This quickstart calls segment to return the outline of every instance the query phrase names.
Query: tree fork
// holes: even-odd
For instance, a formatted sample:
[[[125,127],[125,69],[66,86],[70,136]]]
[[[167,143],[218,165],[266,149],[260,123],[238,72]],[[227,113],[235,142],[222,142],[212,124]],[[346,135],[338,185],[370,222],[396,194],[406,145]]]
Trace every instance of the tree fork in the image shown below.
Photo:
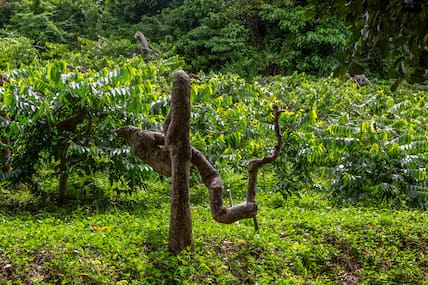
[[[209,190],[209,194],[211,213],[213,217],[217,222],[229,224],[242,219],[249,218],[253,218],[255,223],[255,229],[258,230],[258,226],[256,218],[257,211],[256,196],[256,187],[258,170],[263,166],[271,163],[279,156],[283,143],[279,122],[279,117],[282,111],[278,109],[278,105],[273,105],[274,117],[274,126],[277,143],[272,154],[263,158],[250,161],[247,196],[245,201],[240,204],[229,207],[226,207],[223,200],[224,189],[224,185],[218,172],[205,157],[204,154],[195,148],[191,147],[191,163],[196,166],[201,176],[203,182]],[[174,171],[178,171],[175,166],[173,160],[177,155],[171,147],[171,136],[175,132],[183,132],[182,127],[187,133],[187,119],[183,123],[183,117],[187,118],[189,113],[178,111],[174,105],[174,93],[178,92],[175,86],[173,88],[173,96],[171,109],[166,118],[164,125],[165,134],[158,131],[141,130],[132,126],[119,127],[116,131],[118,136],[126,138],[132,149],[136,155],[149,165],[153,167],[157,172],[167,176],[173,176],[174,182]],[[180,123],[178,124],[174,123],[175,117],[179,113]],[[187,151],[187,141],[179,142],[184,145]],[[187,178],[184,185],[188,184],[188,174]],[[165,144],[164,148],[160,147]],[[190,90],[190,82],[188,86]]]

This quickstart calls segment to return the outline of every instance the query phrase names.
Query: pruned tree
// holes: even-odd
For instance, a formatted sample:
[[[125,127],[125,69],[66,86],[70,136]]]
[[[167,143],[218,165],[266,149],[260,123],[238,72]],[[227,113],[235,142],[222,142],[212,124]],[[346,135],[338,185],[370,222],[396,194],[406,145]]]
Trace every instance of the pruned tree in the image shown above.
[[[132,126],[119,127],[116,131],[117,135],[126,139],[135,154],[159,173],[168,176],[172,176],[172,199],[169,244],[172,251],[177,254],[186,247],[192,245],[192,241],[189,192],[189,171],[190,163],[196,166],[202,178],[202,182],[206,185],[209,190],[210,207],[212,216],[217,222],[229,224],[242,219],[254,218],[256,232],[258,227],[256,217],[257,212],[256,193],[257,175],[260,168],[265,165],[271,163],[279,156],[283,143],[279,122],[279,117],[282,111],[275,105],[273,106],[274,114],[274,126],[277,142],[273,153],[266,157],[250,161],[249,168],[247,196],[245,201],[235,206],[226,207],[223,199],[224,185],[219,173],[211,164],[202,152],[191,146],[189,141],[190,117],[190,79],[184,71],[179,71],[174,74],[171,107],[164,124],[164,131],[142,130]]]
[[[172,182],[171,205],[169,237],[169,246],[172,252],[177,253],[181,252],[186,246],[191,246],[193,242],[192,233],[192,226],[190,209],[189,184],[191,154],[191,147],[189,135],[190,131],[190,118],[191,114],[190,97],[190,79],[184,71],[178,71],[174,74],[171,106],[164,126],[165,138],[165,150],[170,153]]]

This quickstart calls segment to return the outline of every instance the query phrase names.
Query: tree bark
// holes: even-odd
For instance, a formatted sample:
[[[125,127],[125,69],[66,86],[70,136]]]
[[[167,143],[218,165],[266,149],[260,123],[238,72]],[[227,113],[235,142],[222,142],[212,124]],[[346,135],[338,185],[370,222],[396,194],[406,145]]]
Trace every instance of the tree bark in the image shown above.
[[[170,111],[168,116],[170,119],[164,127],[165,137],[165,149],[170,153],[172,184],[170,224],[169,233],[169,246],[171,251],[176,254],[181,252],[185,248],[189,246],[193,246],[192,225],[190,209],[189,184],[190,174],[191,148],[189,135],[190,129],[190,117],[191,113],[190,100],[190,79],[184,71],[178,71],[174,73],[173,86]]]
[[[60,152],[59,157],[60,163],[59,167],[60,171],[59,188],[59,204],[65,204],[67,200],[68,190],[68,164],[67,151],[70,144],[68,143],[66,138],[60,138],[59,144],[60,146]],[[78,125],[82,123],[88,114],[88,112],[86,109],[82,109],[68,118],[58,123],[57,127],[60,136],[63,136],[65,132],[74,132]]]

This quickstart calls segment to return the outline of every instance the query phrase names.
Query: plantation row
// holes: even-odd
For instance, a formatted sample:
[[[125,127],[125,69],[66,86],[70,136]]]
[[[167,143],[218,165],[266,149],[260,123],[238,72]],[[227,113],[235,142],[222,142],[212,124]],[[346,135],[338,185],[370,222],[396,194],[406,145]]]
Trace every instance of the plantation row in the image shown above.
[[[200,74],[192,74],[191,98],[192,102],[191,141],[193,146],[201,150],[215,166],[223,172],[245,172],[249,159],[265,155],[275,144],[272,109],[274,103],[286,110],[281,117],[285,145],[280,157],[268,171],[273,171],[272,187],[286,197],[306,189],[325,191],[338,202],[351,203],[376,203],[380,202],[424,208],[428,208],[428,184],[427,180],[428,156],[428,92],[421,87],[402,86],[394,93],[381,83],[359,88],[353,82],[330,78],[314,79],[304,74],[294,74],[288,77],[258,78],[251,83],[233,74]],[[10,159],[1,161],[4,170],[0,173],[4,185],[23,183],[30,186],[33,192],[54,197],[58,195],[61,201],[74,197],[129,193],[143,186],[150,180],[158,179],[158,175],[134,156],[124,141],[115,135],[116,127],[132,125],[145,129],[160,130],[169,106],[172,72],[185,66],[179,58],[160,59],[145,63],[141,57],[106,62],[102,70],[83,69],[71,62],[55,61],[36,63],[6,72],[0,89],[1,111],[8,116],[1,117],[0,137],[11,139],[8,144],[4,138],[0,150],[3,154],[10,152]],[[103,185],[96,185],[93,178],[99,175],[109,177]],[[200,183],[196,171],[192,176],[193,185]]]

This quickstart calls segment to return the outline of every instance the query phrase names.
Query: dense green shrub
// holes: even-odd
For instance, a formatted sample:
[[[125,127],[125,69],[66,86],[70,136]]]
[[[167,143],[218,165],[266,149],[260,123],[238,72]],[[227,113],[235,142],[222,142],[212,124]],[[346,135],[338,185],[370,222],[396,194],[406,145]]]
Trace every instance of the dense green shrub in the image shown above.
[[[20,12],[13,15],[10,20],[10,25],[12,29],[17,31],[20,34],[24,36],[32,39],[35,43],[39,45],[43,45],[47,42],[51,42],[64,43],[68,41],[72,36],[59,27],[56,22],[52,21],[51,16],[52,14],[48,12],[44,12],[39,14],[35,14],[32,12],[24,13],[26,12]]]
[[[366,61],[371,61],[370,56],[374,53],[380,53],[383,59],[390,57],[394,58],[395,77],[396,81],[392,87],[394,90],[404,78],[410,83],[426,83],[428,79],[428,57],[426,32],[428,28],[426,19],[428,15],[428,3],[424,1],[404,1],[398,0],[390,1],[386,4],[382,1],[368,1],[370,2],[340,0],[336,1],[326,1],[310,0],[309,2],[314,15],[322,21],[330,18],[332,14],[348,23],[353,33],[352,44],[346,57],[341,58],[343,71],[349,69],[351,74],[362,74]]]
[[[177,57],[146,64],[140,56],[133,59],[113,62],[99,71],[91,70],[83,70],[64,61],[47,62],[40,66],[36,65],[12,71],[6,74],[10,82],[4,85],[0,92],[3,103],[0,108],[13,119],[11,121],[1,120],[1,129],[0,136],[12,138],[10,145],[1,145],[0,149],[9,148],[12,152],[12,171],[1,173],[2,180],[6,180],[10,183],[24,182],[32,185],[34,191],[45,191],[37,187],[44,176],[40,173],[52,166],[55,170],[53,174],[65,183],[59,185],[61,199],[65,199],[67,194],[67,178],[73,174],[89,178],[99,172],[104,173],[112,181],[120,181],[132,188],[144,184],[141,180],[148,169],[136,163],[136,158],[132,156],[122,157],[129,152],[122,143],[115,139],[115,129],[120,126],[130,124],[142,127],[154,125],[155,121],[148,114],[150,110],[150,104],[161,96],[166,96],[161,92],[169,86],[165,78],[169,78],[172,72],[183,64]]]
[[[350,34],[342,23],[333,17],[327,22],[321,24],[307,17],[308,7],[294,6],[283,7],[266,4],[260,7],[260,17],[262,21],[263,28],[266,32],[266,36],[263,40],[266,47],[266,51],[271,59],[270,68],[275,68],[271,72],[286,74],[296,70],[319,75],[327,75],[332,71],[334,66],[338,63],[337,58],[339,53],[343,53],[348,44]]]
[[[33,40],[25,37],[21,37],[11,34],[8,35],[0,36],[0,70],[3,69],[4,70],[10,68],[18,68],[23,65],[27,65],[37,59],[37,50],[33,48]]]
[[[280,119],[283,126],[285,146],[273,169],[277,180],[274,189],[287,197],[304,189],[329,190],[331,197],[340,202],[369,204],[386,202],[397,205],[404,204],[423,208],[427,207],[427,167],[426,110],[425,105],[427,93],[422,89],[406,89],[394,94],[385,91],[386,86],[378,85],[358,89],[356,85],[329,78],[314,80],[304,74],[295,74],[289,77],[261,78],[251,83],[234,74],[200,74],[194,76],[192,88],[192,144],[203,151],[218,169],[240,173],[247,171],[248,161],[256,157],[263,157],[275,143],[270,106],[275,102],[287,110]],[[165,80],[177,65],[176,60],[169,61],[157,60],[147,64],[139,57],[114,61],[107,57],[103,62],[108,67],[84,70],[79,66],[61,63],[21,69],[8,74],[11,80],[1,91],[5,105],[1,108],[16,119],[11,122],[4,121],[1,135],[15,138],[12,143],[14,171],[3,174],[10,178],[30,177],[47,163],[58,164],[61,157],[61,141],[69,144],[65,153],[74,172],[86,174],[92,171],[107,171],[116,180],[118,176],[138,177],[135,172],[117,166],[120,152],[110,155],[118,142],[112,139],[112,129],[123,124],[132,124],[145,128],[159,129],[167,112],[169,83]],[[85,116],[73,132],[58,132],[58,124],[82,112]],[[129,165],[137,165],[133,159]],[[245,189],[243,184],[238,189]]]
[[[350,34],[344,25],[333,17],[329,22],[321,24],[307,16],[308,8],[299,6],[298,3],[278,4],[256,3],[252,5],[239,1],[231,3],[217,0],[207,1],[184,1],[181,5],[174,8],[166,9],[156,16],[144,16],[137,26],[147,34],[155,42],[169,42],[177,47],[177,52],[183,56],[193,71],[204,71],[215,70],[235,72],[250,79],[259,74],[287,74],[297,70],[315,74],[328,75],[338,62],[337,57],[339,53],[344,53]]]
[[[15,7],[16,6],[11,4],[13,3],[6,1],[1,1],[0,4],[0,28],[2,28],[3,27],[5,23],[7,23],[14,12]]]
[[[167,42],[176,47],[176,51],[183,56],[191,69],[196,72],[200,70],[208,71],[213,69],[224,70],[232,64],[241,60],[245,60],[244,56],[249,54],[246,52],[247,32],[246,28],[239,23],[230,18],[227,11],[232,8],[232,4],[222,1],[215,0],[203,1],[189,1],[185,0],[182,5],[169,9],[164,9],[159,15],[153,16],[144,16],[141,21],[136,26],[139,30],[143,31],[152,41],[160,43]]]
[[[357,45],[357,53],[352,52],[351,42],[355,39],[355,31],[365,22],[340,1],[335,6],[339,12],[337,15],[326,9],[321,16],[305,1],[222,1],[216,0],[194,1],[185,0],[181,1],[103,1],[26,1],[4,2],[0,7],[0,25],[7,30],[32,39],[37,45],[44,46],[46,42],[65,43],[72,48],[78,48],[78,38],[94,39],[105,38],[119,40],[123,39],[131,41],[136,30],[142,31],[157,48],[157,53],[166,53],[171,56],[177,53],[184,57],[190,69],[195,72],[212,70],[237,73],[247,78],[252,78],[259,74],[290,74],[295,71],[304,72],[319,75],[328,75],[333,69],[345,71],[349,71],[353,74],[366,72],[369,76],[394,78],[407,76],[410,81],[421,81],[425,75],[419,67],[415,67],[418,61],[423,66],[427,56],[417,48],[418,33],[423,29],[423,25],[417,25],[420,29],[411,30],[410,36],[403,32],[396,36],[403,40],[393,40],[397,45],[391,45],[376,32],[370,34],[370,40],[380,45],[370,45],[361,41]],[[390,4],[387,8],[401,21],[413,12],[416,16],[414,21],[419,21],[424,15],[418,3],[414,8],[418,11],[409,11],[409,3],[400,3],[395,10]],[[354,37],[352,37],[350,27],[345,25],[341,20],[350,13],[359,20],[352,24]],[[372,19],[367,23],[371,25],[378,20],[382,22],[382,29],[388,28],[382,21],[387,18],[383,13],[381,19]],[[368,8],[376,10],[381,4],[377,1]],[[391,69],[399,62],[404,62],[398,71]],[[358,12],[362,9],[360,4],[353,4]],[[403,54],[408,55],[412,62],[404,60]],[[404,50],[397,49],[404,42]],[[411,53],[420,56],[412,59]],[[350,56],[354,64],[349,65]]]
[[[126,0],[124,1],[112,0],[110,1],[105,1],[105,9],[110,12],[114,16],[119,18],[126,22],[131,23],[138,23],[142,16],[149,16],[157,14],[160,10],[167,7],[171,5],[175,2],[179,2],[181,1],[159,0]]]

